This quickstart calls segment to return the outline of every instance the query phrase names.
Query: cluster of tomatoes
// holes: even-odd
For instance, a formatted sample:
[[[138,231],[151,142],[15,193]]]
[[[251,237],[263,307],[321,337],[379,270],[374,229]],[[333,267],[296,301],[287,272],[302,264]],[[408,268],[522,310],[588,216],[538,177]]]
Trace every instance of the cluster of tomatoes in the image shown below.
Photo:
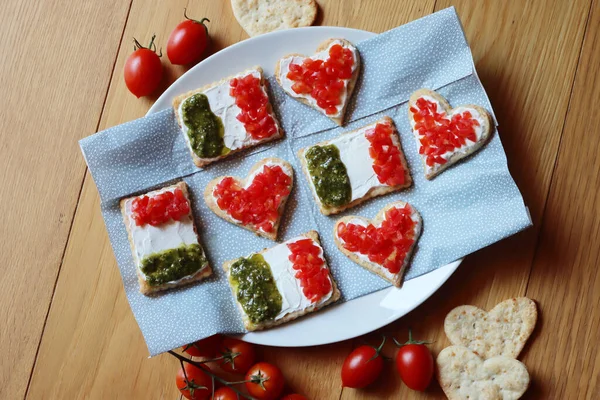
[[[160,58],[163,52],[156,53],[155,35],[148,46],[144,47],[134,38],[134,51],[125,62],[124,75],[127,89],[138,98],[150,95],[157,89],[161,81],[163,73],[163,68]],[[207,48],[209,41],[208,29],[204,22],[211,22],[206,18],[195,20],[187,17],[184,10],[185,20],[176,26],[169,37],[167,45],[167,55],[171,63],[175,65],[189,65],[199,61]]]
[[[259,400],[307,400],[304,396],[297,394],[289,394],[282,397],[285,385],[283,374],[277,366],[266,362],[256,362],[256,351],[252,344],[233,338],[222,337],[221,335],[215,335],[183,347],[183,351],[190,356],[204,360],[201,367],[185,362],[177,373],[176,384],[181,393],[185,398],[193,400],[237,400],[241,398],[253,398]],[[236,379],[235,383],[226,381],[223,377],[231,374],[238,376],[243,376],[243,379]],[[246,388],[244,393],[237,387],[242,385]],[[251,397],[245,396],[246,392]]]
[[[147,196],[138,197],[133,200],[131,209],[133,218],[137,226],[142,226],[146,224],[157,226],[162,224],[172,219],[173,220],[179,221],[188,215],[190,210],[188,201],[180,188],[177,188],[173,191],[166,191],[151,197]]]

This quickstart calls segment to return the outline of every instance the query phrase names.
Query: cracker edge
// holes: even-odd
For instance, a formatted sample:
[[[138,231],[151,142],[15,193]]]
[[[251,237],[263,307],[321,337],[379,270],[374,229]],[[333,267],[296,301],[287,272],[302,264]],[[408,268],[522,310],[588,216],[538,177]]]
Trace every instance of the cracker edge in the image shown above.
[[[315,0],[305,0],[311,8],[312,16],[310,15],[308,16],[307,21],[311,21],[307,24],[298,24],[294,26],[284,27],[280,27],[274,30],[254,30],[250,27],[246,27],[241,20],[244,15],[242,15],[241,10],[237,9],[234,5],[234,0],[231,0],[231,4],[233,13],[237,21],[244,31],[251,37],[257,36],[266,33],[284,29],[290,29],[300,27],[311,26],[315,21],[318,13],[318,9],[317,4]],[[263,24],[257,23],[259,25]]]
[[[156,286],[151,286],[144,280],[141,272],[138,267],[134,265],[138,277],[139,289],[142,294],[148,296],[170,289],[185,286],[194,282],[202,280],[212,275],[212,269],[207,258],[205,266],[198,270],[194,275],[187,277],[176,283],[168,283]],[[123,219],[127,232],[133,260],[135,264],[136,257],[135,252],[135,247],[129,225],[129,217],[126,212],[125,203],[129,200],[141,196],[139,195],[121,199],[119,203]],[[187,185],[183,180],[173,185],[163,187],[157,190],[176,188],[180,188],[191,206],[191,200],[188,192]],[[192,219],[194,231],[198,242],[205,254],[204,248],[198,234],[193,212],[190,206],[190,211]]]
[[[241,304],[237,301],[235,292],[230,283],[229,284],[233,298],[240,312],[245,328],[249,331],[255,331],[262,330],[277,326],[291,321],[303,316],[317,311],[336,301],[340,298],[341,294],[336,282],[333,277],[327,261],[323,252],[323,257],[325,260],[325,266],[327,267],[333,290],[331,298],[325,302],[319,305],[313,305],[303,310],[299,310],[289,314],[277,321],[270,321],[257,324],[253,324],[249,319],[243,310]],[[297,237],[303,236],[315,240],[324,251],[317,231],[312,230],[298,236]],[[236,259],[225,262],[222,267],[226,274],[228,281],[229,282],[229,270],[231,265],[243,257],[241,257]],[[263,250],[257,253],[250,253],[253,254],[262,254],[271,248],[264,248]]]

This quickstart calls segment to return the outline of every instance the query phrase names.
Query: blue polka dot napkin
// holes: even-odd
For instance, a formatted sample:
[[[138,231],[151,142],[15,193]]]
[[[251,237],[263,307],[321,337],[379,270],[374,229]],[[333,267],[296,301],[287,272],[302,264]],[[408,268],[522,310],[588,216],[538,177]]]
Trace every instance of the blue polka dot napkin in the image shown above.
[[[475,71],[471,54],[454,8],[449,8],[357,44],[363,64],[363,70],[348,111],[347,125],[340,129],[320,113],[286,96],[272,77],[268,78],[275,107],[287,135],[285,139],[256,148],[232,158],[220,161],[202,170],[194,166],[172,110],[168,109],[149,116],[105,130],[80,141],[81,148],[100,195],[102,212],[132,310],[145,338],[150,354],[154,355],[216,333],[240,333],[244,330],[221,267],[224,262],[275,245],[270,241],[228,223],[213,214],[203,201],[203,192],[209,180],[222,175],[245,176],[254,163],[266,157],[278,157],[291,161],[295,170],[295,184],[283,217],[279,238],[285,240],[312,229],[319,231],[330,267],[342,293],[342,301],[347,301],[389,286],[386,282],[364,270],[341,254],[333,242],[332,227],[338,217],[350,214],[373,218],[384,205],[402,199],[414,205],[423,216],[424,230],[406,279],[422,275],[515,233],[532,224],[520,193],[508,171],[505,155],[497,131],[483,149],[430,181],[426,181],[407,117],[407,100],[413,91],[423,87],[434,89],[447,98],[452,106],[469,103],[481,106],[494,113]],[[336,136],[347,131],[367,124],[385,115],[390,116],[396,123],[414,182],[410,189],[373,199],[336,217],[327,217],[319,214],[295,155],[298,149]],[[145,192],[182,179],[189,185],[198,230],[215,275],[204,282],[151,297],[140,294],[134,264],[118,204],[120,198]]]

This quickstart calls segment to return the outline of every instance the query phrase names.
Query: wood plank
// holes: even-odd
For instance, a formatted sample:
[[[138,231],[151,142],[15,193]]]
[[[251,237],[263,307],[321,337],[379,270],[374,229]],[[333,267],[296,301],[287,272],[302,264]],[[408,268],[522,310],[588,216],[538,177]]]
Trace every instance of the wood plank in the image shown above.
[[[65,257],[31,383],[28,398],[35,399],[43,395],[55,398],[113,398],[117,396],[125,398],[176,396],[173,380],[177,364],[166,355],[147,360],[147,351],[124,296],[122,285],[101,217],[96,188],[87,174]],[[339,366],[351,343],[343,345],[320,347],[311,351],[262,348],[265,359],[274,360],[280,365],[287,377],[291,388],[304,392],[307,396],[326,400],[340,398]],[[378,5],[389,11],[373,19],[371,11],[357,14],[357,10],[375,10],[373,2],[356,1],[347,7],[338,7],[334,1],[320,1],[323,24],[348,26],[378,31],[382,31],[429,13],[433,8],[433,0],[420,3],[383,0]],[[144,41],[155,31],[160,43],[164,43],[170,31],[180,19],[185,2],[169,3],[168,12],[163,1],[137,1],[133,3],[125,33],[126,39],[134,35]],[[126,40],[120,50],[100,129],[142,116],[150,105],[151,100],[137,100],[127,92],[120,75],[124,61],[131,49]],[[210,28],[216,49],[232,44],[246,37],[233,18],[227,2],[209,2],[189,4],[188,15],[205,15],[211,19]],[[167,83],[183,72],[176,68],[167,79]],[[323,384],[310,384],[317,379]]]
[[[437,0],[436,11],[454,4],[460,16],[476,62],[477,71],[490,97],[500,124],[499,132],[507,154],[510,169],[531,211],[534,227],[502,242],[470,255],[448,282],[433,296],[406,317],[381,330],[404,341],[411,326],[417,337],[436,341],[432,346],[435,354],[448,345],[443,329],[444,316],[453,308],[462,304],[472,304],[488,309],[506,298],[525,294],[533,257],[561,134],[577,63],[590,3],[586,1],[564,3],[559,1],[549,4],[545,1],[515,2],[443,1]],[[342,399],[411,398],[445,398],[436,383],[424,395],[405,388],[391,367],[376,388],[365,391],[343,390]]]
[[[2,57],[0,64],[0,158],[3,162],[0,174],[0,207],[3,211],[0,220],[0,253],[4,256],[3,278],[0,282],[0,350],[3,359],[0,365],[0,398],[23,398],[29,380],[65,247],[85,169],[76,140],[96,131],[130,2],[114,0],[101,2],[39,1],[7,0],[0,6],[0,53]]]
[[[600,105],[600,79],[597,72],[600,61],[600,2],[596,0],[587,24],[587,30],[560,149],[557,165],[553,178],[538,249],[527,291],[528,296],[538,301],[542,319],[534,335],[534,339],[524,359],[535,381],[531,391],[532,398],[563,398],[600,399],[600,352],[596,349],[600,338],[600,304],[597,297],[600,292],[600,178],[600,114],[596,111]]]

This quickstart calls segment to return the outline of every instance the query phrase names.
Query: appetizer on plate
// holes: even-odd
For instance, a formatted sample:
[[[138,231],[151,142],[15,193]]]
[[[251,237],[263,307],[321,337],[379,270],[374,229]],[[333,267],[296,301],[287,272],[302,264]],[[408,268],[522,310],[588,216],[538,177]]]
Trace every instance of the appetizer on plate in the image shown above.
[[[224,176],[216,178],[209,182],[205,190],[204,199],[209,208],[218,216],[236,225],[240,226],[268,239],[276,240],[281,217],[293,185],[293,170],[289,162],[276,158],[266,158],[255,164],[245,179],[241,179],[230,176]]]
[[[385,206],[372,221],[358,216],[346,216],[338,220],[334,227],[334,239],[337,246],[347,257],[364,268],[380,276],[397,287],[401,286],[403,276],[422,230],[422,220],[417,210],[408,203],[400,201]]]
[[[182,286],[205,278],[211,275],[212,271],[199,241],[191,210],[190,201],[185,181],[138,196],[122,199],[120,205],[129,240],[136,269],[141,293],[147,295],[164,290]]]
[[[413,183],[394,123],[389,117],[385,117],[376,122],[353,131],[345,133],[331,140],[319,143],[300,150],[298,155],[312,192],[321,212],[325,215],[335,214],[361,203],[370,198],[382,195],[408,187]]]
[[[241,73],[178,96],[172,101],[178,123],[181,128],[194,162],[199,168],[213,162],[247,148],[283,137],[283,132],[272,109],[266,89],[262,69],[256,66]]]
[[[309,57],[298,54],[289,54],[281,58],[275,66],[275,75],[277,81],[288,95],[316,109],[332,119],[337,125],[342,125],[346,109],[353,92],[360,70],[360,56],[355,46],[347,40],[341,39],[329,39],[321,44],[317,49],[317,53]]]
[[[265,250],[234,260],[226,262],[223,266],[228,278],[233,295],[247,330],[254,331],[268,328],[288,322],[306,314],[316,311],[339,299],[340,293],[327,265],[317,232],[311,231],[307,233]]]
[[[465,105],[451,109],[446,99],[434,91],[427,89],[419,89],[410,96],[409,103],[409,118],[416,141],[418,149],[424,165],[426,179],[432,179],[451,165],[477,151],[484,145],[491,135],[492,120],[490,114],[482,107],[475,105]]]

